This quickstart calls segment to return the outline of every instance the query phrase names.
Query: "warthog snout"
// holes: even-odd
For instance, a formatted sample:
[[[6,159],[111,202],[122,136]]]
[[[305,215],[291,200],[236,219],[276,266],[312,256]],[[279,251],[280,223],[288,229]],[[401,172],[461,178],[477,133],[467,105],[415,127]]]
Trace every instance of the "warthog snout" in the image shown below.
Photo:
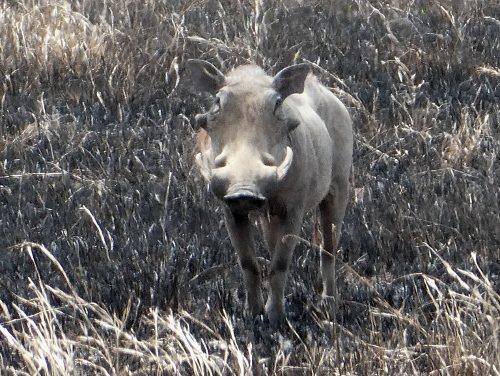
[[[256,210],[260,209],[266,204],[267,200],[266,198],[261,196],[255,195],[249,192],[240,192],[224,196],[223,200],[225,203],[233,213],[241,214],[245,214],[252,210]]]

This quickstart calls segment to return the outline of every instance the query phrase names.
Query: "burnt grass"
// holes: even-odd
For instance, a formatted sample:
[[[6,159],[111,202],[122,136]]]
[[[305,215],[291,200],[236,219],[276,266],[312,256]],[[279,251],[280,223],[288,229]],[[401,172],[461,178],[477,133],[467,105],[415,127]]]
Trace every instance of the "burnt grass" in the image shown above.
[[[492,1],[361,1],[249,2],[242,0],[198,1],[188,6],[181,1],[144,3],[87,1],[45,3],[41,1],[8,1],[0,5],[0,132],[0,297],[8,311],[20,306],[29,313],[33,282],[68,291],[68,285],[57,266],[39,247],[44,246],[63,267],[76,294],[101,306],[125,320],[126,328],[140,337],[150,335],[142,320],[152,308],[175,314],[186,311],[224,336],[231,335],[221,323],[221,311],[233,319],[235,337],[243,349],[252,342],[255,359],[266,359],[286,352],[288,366],[304,364],[312,344],[335,352],[326,369],[363,374],[403,374],[380,366],[381,360],[369,359],[366,344],[397,347],[404,332],[406,346],[423,346],[412,367],[422,373],[461,374],[459,370],[442,372],[427,347],[434,321],[439,314],[424,275],[455,291],[467,293],[449,269],[485,274],[495,292],[500,292],[499,124],[500,108],[500,6]],[[187,58],[204,58],[224,71],[244,63],[257,63],[272,75],[291,63],[310,62],[316,75],[342,99],[352,114],[356,133],[351,198],[345,219],[337,264],[338,293],[336,309],[325,313],[319,298],[319,250],[304,241],[297,247],[288,286],[287,313],[295,333],[269,334],[265,321],[251,324],[243,316],[243,288],[235,254],[232,250],[219,208],[194,165],[194,116],[206,103],[206,99],[186,92],[179,81],[179,71]],[[5,369],[22,369],[20,355],[0,339],[0,355]],[[313,212],[305,222],[301,236],[310,241],[316,220]],[[75,319],[62,315],[61,330],[78,333]],[[192,335],[201,339],[207,334],[203,326],[192,323]],[[264,270],[268,256],[262,246],[259,252]],[[401,316],[418,317],[418,323],[408,324]],[[331,374],[319,368],[310,374]],[[262,366],[271,375],[277,368]],[[374,317],[373,311],[389,313]]]

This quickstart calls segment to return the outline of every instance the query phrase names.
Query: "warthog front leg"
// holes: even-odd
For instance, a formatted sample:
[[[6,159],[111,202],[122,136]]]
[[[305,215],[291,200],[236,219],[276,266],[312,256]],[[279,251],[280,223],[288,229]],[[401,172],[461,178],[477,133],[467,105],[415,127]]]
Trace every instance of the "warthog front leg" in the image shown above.
[[[298,241],[297,236],[300,230],[302,223],[302,216],[297,214],[292,216],[288,215],[283,218],[278,216],[274,216],[263,221],[262,226],[271,257],[271,261],[269,269],[269,293],[266,305],[266,311],[269,321],[273,324],[277,324],[285,319],[284,302],[284,293],[289,269],[294,249]]]
[[[238,255],[240,267],[241,267],[246,294],[246,301],[247,309],[253,317],[256,317],[264,312],[264,306],[262,292],[261,271],[256,258],[255,251],[254,240],[252,234],[253,227],[247,215],[238,215],[234,214],[226,207],[225,212],[226,225],[230,238],[231,242]]]

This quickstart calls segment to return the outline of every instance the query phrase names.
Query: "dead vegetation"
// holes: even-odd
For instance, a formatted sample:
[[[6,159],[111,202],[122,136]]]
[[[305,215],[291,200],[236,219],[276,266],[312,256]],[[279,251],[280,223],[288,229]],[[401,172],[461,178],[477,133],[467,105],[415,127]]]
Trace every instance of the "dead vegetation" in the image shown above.
[[[498,348],[499,325],[500,231],[499,189],[500,7],[491,1],[283,1],[201,0],[186,6],[184,1],[146,2],[84,0],[76,1],[10,0],[0,4],[0,252],[0,373],[8,375],[167,375],[171,374],[246,375],[499,375],[500,367]],[[243,294],[237,263],[212,197],[207,193],[193,163],[194,132],[189,123],[203,98],[190,97],[178,84],[178,68],[186,58],[205,58],[223,69],[247,62],[255,62],[271,73],[295,62],[310,61],[317,75],[348,104],[355,120],[356,140],[352,194],[338,256],[338,304],[325,312],[316,292],[319,251],[305,242],[297,249],[287,304],[290,328],[283,333],[269,334],[264,323],[252,326],[241,317]],[[304,227],[303,238],[310,239],[315,216]],[[264,270],[269,255],[261,253]]]

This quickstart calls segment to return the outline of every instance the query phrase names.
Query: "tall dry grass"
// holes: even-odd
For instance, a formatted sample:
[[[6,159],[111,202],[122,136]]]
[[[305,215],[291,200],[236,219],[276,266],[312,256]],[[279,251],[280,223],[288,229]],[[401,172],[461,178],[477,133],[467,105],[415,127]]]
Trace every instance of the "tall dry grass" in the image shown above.
[[[201,0],[197,2],[63,1],[19,0],[0,4],[0,374],[14,375],[140,375],[144,374],[299,375],[495,375],[499,373],[498,344],[500,231],[498,185],[500,6],[488,1],[282,1]],[[178,81],[178,70],[185,58],[206,58],[223,70],[247,62],[256,62],[271,73],[296,62],[309,61],[318,76],[350,107],[355,122],[356,144],[352,194],[338,254],[338,301],[335,309],[326,309],[315,293],[319,251],[305,242],[297,248],[286,304],[290,327],[279,333],[270,333],[265,323],[249,324],[242,316],[242,291],[237,263],[213,197],[208,194],[193,167],[192,117],[207,100],[184,93]],[[303,237],[309,238],[314,224],[314,213],[304,226]],[[259,256],[265,270],[268,255],[263,251]]]
[[[498,318],[500,307],[500,297],[477,263],[477,256],[472,253],[471,258],[476,267],[475,273],[453,268],[444,260],[447,276],[458,284],[456,289],[438,279],[424,274],[406,275],[405,280],[423,280],[424,294],[428,299],[427,305],[408,313],[394,307],[377,292],[374,304],[369,308],[364,330],[369,336],[354,333],[331,318],[320,317],[321,313],[313,314],[312,332],[302,337],[298,332],[300,323],[291,324],[291,335],[273,334],[270,339],[256,339],[251,336],[240,337],[239,328],[222,308],[217,319],[219,326],[213,327],[184,311],[173,313],[152,308],[142,316],[137,329],[128,329],[126,324],[131,308],[130,302],[120,316],[111,312],[105,305],[87,301],[76,293],[61,265],[42,244],[24,243],[17,246],[31,261],[38,275],[36,280],[28,279],[31,298],[19,298],[10,305],[2,302],[2,321],[0,331],[2,338],[2,364],[7,374],[22,375],[74,375],[187,374],[206,375],[303,374],[320,375],[343,374],[450,374],[454,375],[483,374],[498,375]],[[69,293],[44,283],[38,272],[35,250],[52,263],[66,283]],[[372,283],[353,272],[359,283],[364,283],[374,290]],[[320,338],[314,338],[312,334],[321,334]]]

